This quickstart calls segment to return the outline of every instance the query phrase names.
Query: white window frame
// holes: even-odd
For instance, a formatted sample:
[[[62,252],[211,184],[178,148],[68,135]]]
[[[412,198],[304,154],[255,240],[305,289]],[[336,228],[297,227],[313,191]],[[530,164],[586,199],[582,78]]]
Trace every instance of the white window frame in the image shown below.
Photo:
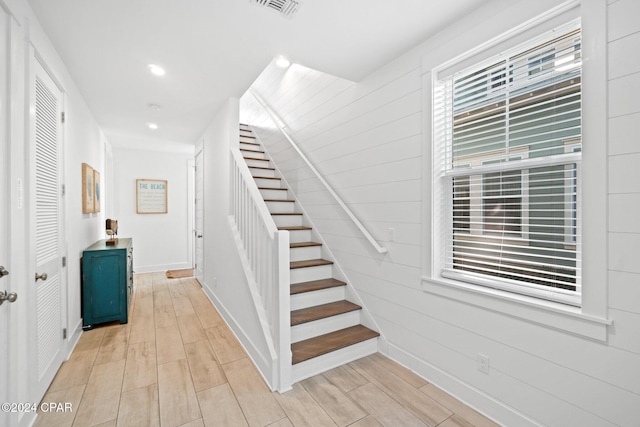
[[[577,17],[581,19],[583,46],[583,68],[582,91],[583,113],[583,142],[582,167],[585,171],[581,178],[583,187],[581,228],[583,245],[582,262],[579,266],[583,279],[582,303],[580,308],[528,296],[516,294],[489,287],[442,278],[440,274],[442,232],[439,205],[447,202],[436,175],[425,173],[424,200],[425,223],[422,286],[425,292],[481,307],[528,321],[603,341],[607,340],[607,327],[613,323],[607,317],[607,262],[602,250],[607,241],[607,171],[607,123],[606,102],[601,101],[607,97],[606,26],[606,0],[568,1],[505,33],[497,35],[479,46],[465,52],[449,52],[450,61],[437,63],[430,57],[423,57],[423,79],[425,123],[425,147],[425,171],[431,171],[440,159],[433,142],[434,123],[432,91],[440,70],[448,70],[466,62],[467,66],[471,58],[489,57],[502,50],[505,43],[513,46],[563,24]]]
[[[484,206],[483,201],[485,200],[484,191],[484,180],[478,175],[469,175],[469,206],[482,206],[480,213],[473,214],[470,208],[469,223],[469,236],[482,236],[487,234],[483,227],[485,220]],[[520,236],[510,236],[507,240],[516,241],[524,245],[528,241],[529,225],[529,216],[523,215],[521,210],[520,223]],[[520,198],[522,207],[527,206],[529,201],[528,182],[528,178],[525,174],[521,174]],[[480,157],[473,155],[466,158],[459,159],[457,167],[468,167],[477,166],[483,164]],[[519,147],[514,150],[516,154],[510,157],[528,158],[528,152]]]

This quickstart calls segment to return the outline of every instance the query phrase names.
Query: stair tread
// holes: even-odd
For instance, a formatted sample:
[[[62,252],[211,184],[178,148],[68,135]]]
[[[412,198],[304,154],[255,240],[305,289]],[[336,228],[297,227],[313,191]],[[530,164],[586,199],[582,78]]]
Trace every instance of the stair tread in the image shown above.
[[[254,157],[248,157],[244,156],[243,158],[246,160],[256,160],[269,162],[269,159],[258,158]]]
[[[301,216],[304,214],[302,213],[296,212],[292,212],[290,213],[271,213],[272,216]]]
[[[292,344],[292,363],[295,364],[353,345],[379,336],[379,333],[368,328],[362,325],[358,325],[343,329]]]
[[[243,151],[253,153],[265,153],[265,151],[261,150],[257,150],[242,148],[240,148],[240,151]]]
[[[347,284],[345,282],[332,278],[326,279],[291,284],[290,289],[290,294],[292,295],[326,289],[336,287],[344,286]]]
[[[264,199],[265,202],[295,202],[295,200],[291,199]]]
[[[258,146],[259,148],[260,144],[255,142],[239,141],[240,144],[245,144]]]
[[[258,187],[259,190],[270,190],[283,191],[287,191],[287,189],[285,188],[278,188],[262,187]]]
[[[274,177],[258,176],[253,176],[254,179],[265,179],[276,180],[280,180],[282,179],[278,177]]]
[[[277,228],[279,229],[277,230],[299,231],[309,230],[313,229],[311,227],[303,226],[282,226]]]
[[[291,326],[297,325],[346,313],[359,310],[363,307],[345,300],[338,301],[310,307],[292,311],[291,314]]]
[[[276,171],[275,170],[275,168],[268,167],[256,166],[248,166],[251,170],[253,167],[253,169],[270,170]]]
[[[322,246],[322,243],[316,242],[293,242],[295,243],[290,243],[290,248],[301,248],[305,247]]]
[[[322,259],[312,259],[308,260],[296,261],[290,263],[290,269],[304,268],[311,267],[329,265],[333,264],[333,261]]]

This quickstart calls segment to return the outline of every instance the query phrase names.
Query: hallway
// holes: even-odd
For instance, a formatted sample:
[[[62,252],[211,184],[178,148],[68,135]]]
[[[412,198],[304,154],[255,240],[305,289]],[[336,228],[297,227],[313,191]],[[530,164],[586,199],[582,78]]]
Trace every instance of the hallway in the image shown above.
[[[40,413],[35,426],[280,426],[442,426],[492,426],[496,424],[387,358],[376,354],[296,384],[292,391],[281,395],[268,389],[241,347],[195,279],[166,279],[163,273],[136,274],[130,322],[125,325],[111,324],[83,333],[69,360],[63,364],[42,402],[70,403],[73,411]]]

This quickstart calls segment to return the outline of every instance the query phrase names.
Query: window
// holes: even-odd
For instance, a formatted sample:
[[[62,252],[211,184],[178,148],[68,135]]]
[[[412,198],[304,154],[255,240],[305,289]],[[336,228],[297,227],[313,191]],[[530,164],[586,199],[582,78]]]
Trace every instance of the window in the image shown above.
[[[444,255],[439,268],[444,277],[580,306],[581,285],[580,268],[580,173],[582,132],[581,81],[581,29],[574,23],[496,57],[437,80],[434,84],[434,123],[439,164],[435,165],[437,183],[444,198],[439,216],[443,234],[441,248]]]

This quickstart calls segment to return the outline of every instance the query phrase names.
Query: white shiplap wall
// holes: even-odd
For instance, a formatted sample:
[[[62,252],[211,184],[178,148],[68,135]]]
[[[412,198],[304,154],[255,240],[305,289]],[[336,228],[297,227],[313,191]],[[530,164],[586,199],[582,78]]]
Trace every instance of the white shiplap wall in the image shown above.
[[[609,79],[609,269],[608,316],[614,323],[609,329],[607,342],[594,341],[499,313],[422,292],[420,284],[422,243],[422,184],[429,171],[423,170],[422,156],[429,138],[423,135],[422,96],[421,58],[428,50],[430,40],[356,83],[297,66],[285,71],[270,66],[253,87],[279,115],[301,148],[390,254],[378,255],[263,115],[258,114],[249,95],[241,101],[242,118],[254,126],[302,205],[320,232],[390,345],[382,350],[505,425],[587,426],[640,426],[640,229],[637,224],[640,217],[640,149],[636,135],[640,134],[640,58],[636,54],[640,49],[640,3],[636,0],[608,1]],[[470,47],[492,26],[507,28],[518,25],[529,10],[532,15],[560,2],[547,0],[533,4],[529,2],[494,1],[436,37]],[[489,376],[477,371],[476,353],[490,355],[491,370]],[[390,229],[395,229],[395,241],[390,241]]]
[[[608,14],[609,90],[608,105],[609,111],[608,168],[609,260],[609,315],[616,321],[614,330],[610,335],[609,345],[637,356],[640,352],[640,227],[638,220],[640,213],[640,145],[637,138],[640,131],[640,37],[640,2],[632,0],[609,1]],[[629,374],[640,385],[640,362],[636,362],[635,368]],[[640,424],[640,409],[636,409],[636,423]]]

